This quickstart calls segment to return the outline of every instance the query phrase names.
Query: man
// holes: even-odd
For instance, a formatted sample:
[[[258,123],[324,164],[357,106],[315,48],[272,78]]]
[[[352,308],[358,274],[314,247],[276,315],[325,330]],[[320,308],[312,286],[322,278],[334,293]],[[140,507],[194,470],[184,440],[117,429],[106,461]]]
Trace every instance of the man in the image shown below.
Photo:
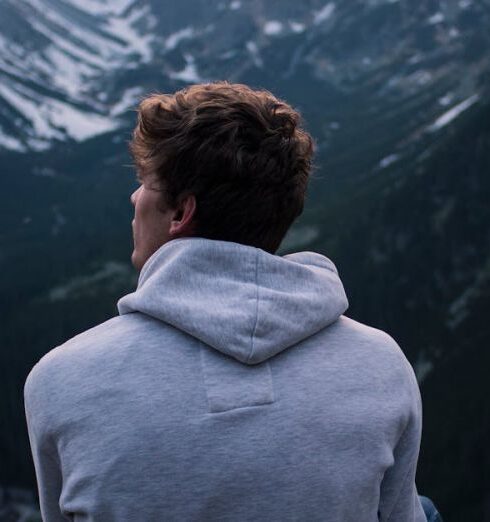
[[[288,229],[303,209],[313,150],[312,137],[299,126],[300,114],[267,91],[255,91],[244,85],[218,82],[192,86],[173,95],[155,94],[141,101],[131,147],[141,186],[130,197],[135,209],[133,265],[140,273],[137,290],[118,301],[119,315],[73,338],[44,356],[31,372],[25,386],[26,411],[44,521],[134,521],[369,521],[418,522],[426,519],[414,484],[421,433],[421,400],[414,373],[395,340],[386,333],[344,316],[349,304],[335,264],[327,257],[310,251],[281,256],[274,255]]]

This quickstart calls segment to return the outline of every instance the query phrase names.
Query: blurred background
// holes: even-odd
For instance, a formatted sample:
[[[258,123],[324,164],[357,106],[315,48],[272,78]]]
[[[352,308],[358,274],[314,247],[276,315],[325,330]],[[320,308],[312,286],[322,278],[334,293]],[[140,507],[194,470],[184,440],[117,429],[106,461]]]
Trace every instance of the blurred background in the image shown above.
[[[115,301],[136,287],[137,275],[130,264],[132,208],[128,198],[136,186],[127,146],[135,121],[134,109],[141,97],[152,92],[172,92],[188,84],[223,79],[268,89],[300,110],[317,143],[316,170],[310,186],[305,210],[284,241],[278,254],[301,250],[317,250],[335,261],[351,304],[347,316],[386,331],[397,340],[416,371],[424,402],[424,428],[417,480],[419,492],[434,499],[446,522],[490,521],[490,378],[490,59],[490,0],[178,0],[0,0],[0,413],[0,521],[38,520],[34,474],[25,426],[22,392],[27,373],[42,355],[70,337],[117,314]]]

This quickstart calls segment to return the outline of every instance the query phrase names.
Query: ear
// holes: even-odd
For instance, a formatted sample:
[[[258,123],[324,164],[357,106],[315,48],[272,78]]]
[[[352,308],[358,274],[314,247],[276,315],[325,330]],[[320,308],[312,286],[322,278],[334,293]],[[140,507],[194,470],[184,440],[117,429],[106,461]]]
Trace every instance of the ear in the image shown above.
[[[196,210],[196,198],[192,193],[182,198],[177,208],[175,209],[173,217],[170,224],[169,234],[173,236],[183,236],[190,235],[192,232],[194,215]]]

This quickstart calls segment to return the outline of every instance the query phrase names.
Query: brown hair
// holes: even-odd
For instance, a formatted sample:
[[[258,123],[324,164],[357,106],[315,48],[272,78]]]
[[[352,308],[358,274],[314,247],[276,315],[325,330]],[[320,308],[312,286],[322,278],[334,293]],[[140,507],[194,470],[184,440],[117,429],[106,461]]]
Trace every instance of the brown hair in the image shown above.
[[[299,126],[300,114],[289,105],[265,90],[254,90],[245,85],[220,82],[192,85],[173,94],[153,94],[140,101],[137,124],[129,146],[136,166],[142,174],[155,173],[162,183],[165,206],[175,209],[179,198],[187,194],[195,194],[197,206],[194,217],[194,236],[241,243],[275,253],[290,226],[303,210],[308,180],[312,166],[313,141],[310,135]]]

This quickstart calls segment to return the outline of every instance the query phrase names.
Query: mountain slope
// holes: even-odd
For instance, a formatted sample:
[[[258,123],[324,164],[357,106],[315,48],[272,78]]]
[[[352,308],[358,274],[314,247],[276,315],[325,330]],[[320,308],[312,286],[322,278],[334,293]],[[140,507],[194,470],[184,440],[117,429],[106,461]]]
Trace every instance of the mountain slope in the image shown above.
[[[485,517],[488,486],[483,470],[489,454],[483,441],[489,436],[484,373],[485,345],[490,333],[483,318],[488,314],[489,248],[489,174],[490,1],[459,0],[411,2],[400,0],[278,2],[183,0],[179,3],[122,0],[106,3],[95,0],[7,0],[0,4],[0,185],[3,195],[0,240],[1,329],[0,376],[3,384],[1,401],[8,428],[0,430],[1,484],[34,487],[23,415],[21,391],[27,371],[42,354],[71,336],[115,314],[115,300],[135,287],[136,276],[129,263],[131,244],[129,195],[135,186],[126,144],[134,124],[134,106],[142,95],[154,91],[169,92],[193,82],[224,78],[270,89],[299,108],[317,142],[317,170],[312,178],[305,211],[284,242],[280,253],[301,249],[321,251],[334,259],[344,281],[350,303],[349,316],[388,331],[397,339],[417,371],[422,387],[426,416],[419,476],[420,491],[436,498],[447,521]]]
[[[419,491],[430,493],[441,507],[445,520],[489,520],[490,483],[485,471],[489,465],[490,412],[488,401],[490,386],[486,373],[490,335],[485,319],[490,310],[490,104],[475,109],[432,150],[429,159],[420,162],[410,175],[404,174],[402,165],[383,176],[390,176],[391,186],[379,192],[377,184],[364,184],[362,196],[345,200],[346,209],[335,211],[347,216],[338,229],[329,222],[323,224],[326,236],[336,237],[330,242],[320,242],[316,248],[334,252],[350,297],[349,316],[387,330],[394,336],[412,362],[422,386],[424,409],[424,431],[418,478]]]

